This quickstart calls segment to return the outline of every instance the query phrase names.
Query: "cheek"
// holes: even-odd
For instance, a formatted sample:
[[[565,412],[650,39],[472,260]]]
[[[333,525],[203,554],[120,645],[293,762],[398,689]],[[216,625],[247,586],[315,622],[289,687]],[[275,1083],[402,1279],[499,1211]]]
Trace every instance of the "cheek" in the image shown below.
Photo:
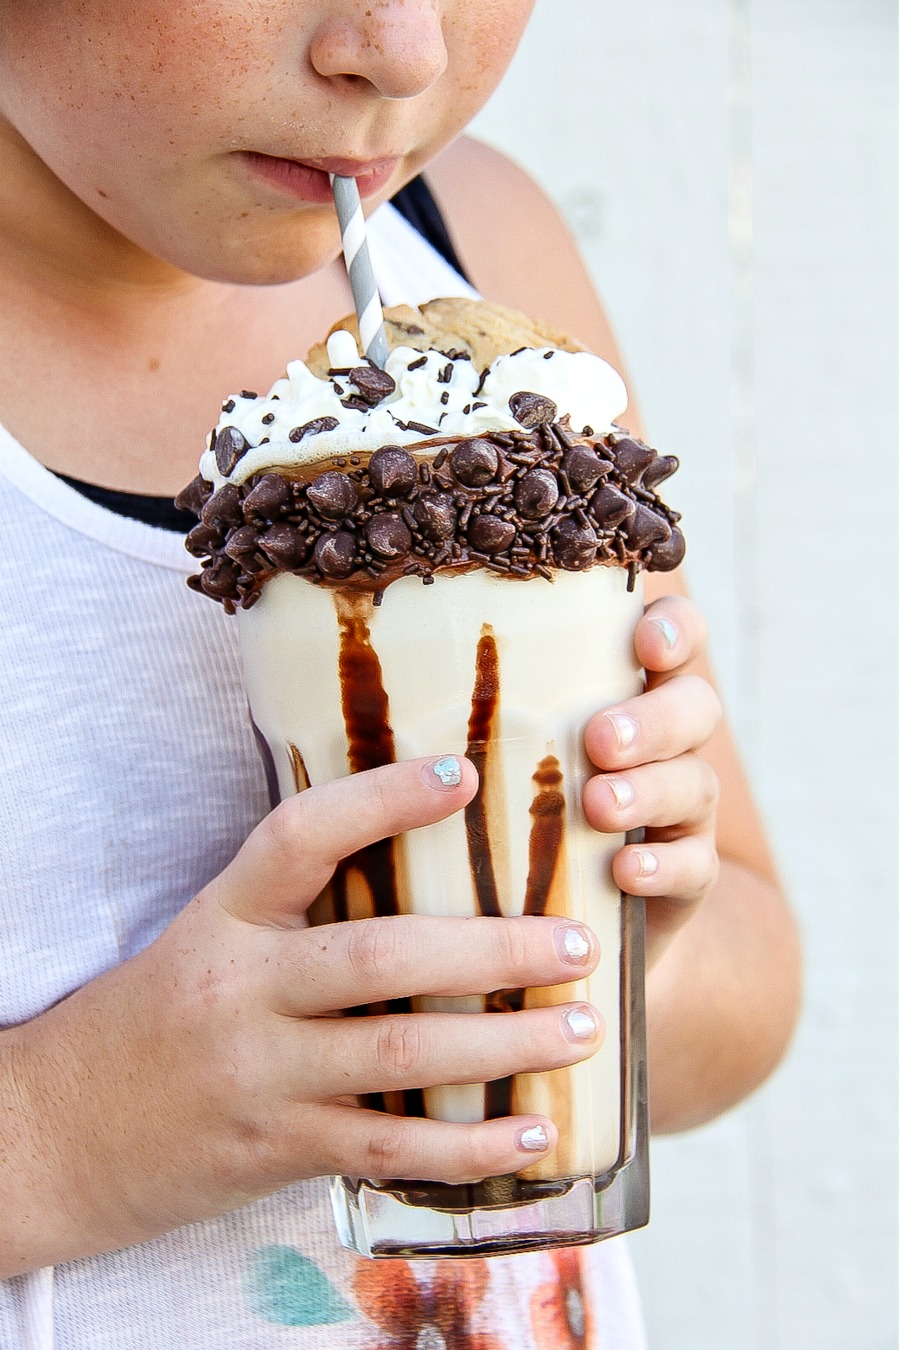
[[[460,0],[447,6],[445,21],[445,33],[450,55],[450,67],[458,95],[464,101],[467,120],[480,108],[500,82],[517,47],[536,0]]]
[[[241,94],[252,79],[265,81],[279,37],[277,18],[286,7],[274,5],[262,30],[254,32],[248,5],[211,0],[194,0],[189,4],[160,0],[138,0],[126,6],[119,0],[87,0],[83,3],[61,4],[55,2],[0,6],[0,19],[13,12],[0,37],[0,108],[52,166],[56,156],[52,147],[59,142],[65,163],[108,157],[117,147],[139,155],[157,144],[174,153],[206,122],[241,111]]]

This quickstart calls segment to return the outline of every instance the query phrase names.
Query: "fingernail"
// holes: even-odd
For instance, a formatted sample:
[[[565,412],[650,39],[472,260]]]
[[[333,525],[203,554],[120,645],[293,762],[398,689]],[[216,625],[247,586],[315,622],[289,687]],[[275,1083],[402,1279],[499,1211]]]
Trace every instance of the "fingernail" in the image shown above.
[[[648,621],[656,626],[661,633],[668,649],[670,650],[674,648],[679,638],[679,631],[675,625],[669,620],[661,617],[651,617]]]
[[[634,850],[634,855],[637,859],[638,863],[638,875],[642,877],[650,876],[656,873],[659,865],[657,854],[647,849],[639,848]]]
[[[595,1015],[583,1006],[570,1009],[563,1015],[564,1031],[568,1039],[580,1042],[596,1039],[599,1031],[599,1027]]]
[[[545,1127],[536,1125],[522,1130],[517,1137],[517,1145],[522,1151],[537,1152],[545,1151],[549,1145],[549,1137]]]
[[[626,749],[632,744],[638,735],[639,727],[635,720],[626,714],[620,713],[606,713],[605,716],[613,727],[619,749]]]
[[[592,950],[591,940],[586,930],[580,925],[574,924],[558,927],[554,933],[554,939],[557,950],[561,959],[571,964],[582,965],[586,964],[590,958]]]
[[[634,789],[629,780],[621,778],[607,778],[606,781],[613,794],[617,808],[622,809],[631,805],[635,797]]]
[[[437,784],[431,781],[429,785],[447,788],[454,787],[460,784],[462,776],[461,764],[458,758],[454,756],[444,756],[426,768],[426,774],[438,780]]]

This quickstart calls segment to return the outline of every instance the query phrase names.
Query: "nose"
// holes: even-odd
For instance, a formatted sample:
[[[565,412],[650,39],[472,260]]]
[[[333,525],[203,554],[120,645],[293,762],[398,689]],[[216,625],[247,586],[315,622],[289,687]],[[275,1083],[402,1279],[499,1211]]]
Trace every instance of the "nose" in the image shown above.
[[[436,0],[351,0],[343,16],[330,18],[317,29],[310,46],[310,61],[316,72],[327,80],[345,79],[366,81],[387,99],[412,98],[426,91],[445,71],[448,59],[441,19]]]

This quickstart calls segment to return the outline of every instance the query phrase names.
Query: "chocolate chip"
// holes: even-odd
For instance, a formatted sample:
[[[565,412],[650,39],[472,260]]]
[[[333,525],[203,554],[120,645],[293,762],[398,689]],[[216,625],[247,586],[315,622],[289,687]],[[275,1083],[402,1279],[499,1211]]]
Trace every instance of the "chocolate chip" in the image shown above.
[[[221,547],[224,541],[224,534],[221,528],[200,522],[188,533],[185,539],[185,548],[194,556],[200,558],[212,553]]]
[[[220,473],[225,477],[229,476],[239,461],[249,448],[249,444],[239,429],[233,426],[228,425],[215,432],[214,449],[216,463]]]
[[[406,496],[417,484],[417,465],[412,455],[399,447],[389,446],[380,449],[374,453],[368,465],[370,486],[375,493],[381,496]]]
[[[590,504],[590,511],[602,528],[612,529],[633,514],[636,508],[635,502],[610,484],[604,484],[593,497]]]
[[[282,511],[286,511],[293,504],[289,483],[277,473],[268,473],[261,478],[248,493],[244,500],[243,507],[245,519],[253,519],[273,521]]]
[[[556,505],[560,495],[559,484],[556,477],[549,469],[538,468],[530,471],[517,483],[514,492],[514,498],[520,514],[527,519],[537,519],[548,515]]]
[[[474,438],[459,443],[454,449],[450,457],[451,466],[455,475],[461,484],[468,487],[480,487],[485,485],[495,477],[499,464],[499,457],[496,448],[488,441],[481,438]]]
[[[427,539],[437,541],[450,538],[456,532],[457,514],[451,498],[445,494],[437,493],[432,496],[420,498],[413,507],[414,517],[421,532]]]
[[[373,365],[366,365],[353,368],[349,371],[349,378],[358,391],[361,397],[369,406],[373,407],[394,391],[396,385],[392,377],[385,371]]]
[[[289,433],[288,439],[293,443],[297,443],[308,435],[313,435],[333,430],[339,425],[338,419],[331,416],[324,416],[310,421],[300,426],[293,428]]]
[[[258,537],[258,547],[272,562],[277,567],[289,570],[302,564],[308,553],[308,547],[302,537],[290,524],[282,522],[274,524],[263,534]]]
[[[210,567],[202,571],[200,575],[200,584],[204,593],[216,599],[222,599],[237,596],[237,581],[240,574],[240,568],[231,559],[221,558]]]
[[[260,533],[251,525],[244,525],[231,533],[225,546],[225,554],[239,563],[245,555],[251,554],[256,551]]]
[[[516,529],[513,523],[491,515],[480,515],[474,517],[469,525],[467,535],[470,545],[478,551],[491,555],[504,551],[514,541]]]
[[[679,466],[679,459],[674,456],[657,456],[644,471],[641,481],[643,488],[654,489],[676,471]]]
[[[209,498],[202,509],[201,516],[202,521],[207,524],[240,525],[243,521],[240,487],[231,483],[226,483]]]
[[[646,548],[654,542],[668,539],[671,533],[671,527],[666,519],[643,504],[638,504],[634,513],[625,527],[625,541],[631,549],[640,550]]]
[[[638,483],[644,471],[656,457],[656,452],[650,447],[642,443],[625,437],[612,447],[617,469],[627,483],[634,484]]]
[[[519,391],[510,397],[508,405],[516,421],[526,429],[532,429],[554,420],[557,413],[557,405],[547,397],[526,391]]]
[[[599,541],[594,529],[581,527],[574,519],[564,519],[553,532],[552,537],[554,556],[557,564],[567,570],[582,570],[594,561]]]
[[[203,507],[213,492],[213,485],[199,474],[174,498],[174,503],[177,509],[190,511],[199,516]]]
[[[366,537],[370,548],[379,558],[391,560],[403,557],[409,553],[412,543],[412,536],[407,526],[399,515],[394,513],[382,513],[372,517],[366,525]]]
[[[610,463],[601,459],[591,447],[583,444],[575,444],[564,456],[562,466],[574,491],[585,495],[599,479],[611,470]]]
[[[664,571],[670,571],[679,565],[685,555],[685,542],[684,537],[680,529],[673,527],[670,538],[654,542],[650,549],[648,567],[653,570]]]
[[[308,499],[321,516],[329,520],[339,520],[349,514],[357,504],[359,496],[357,487],[347,475],[335,469],[319,475],[310,484],[307,490]]]
[[[355,565],[356,542],[353,535],[345,531],[338,531],[321,536],[315,545],[314,556],[317,567],[324,576],[331,579],[339,579],[347,577],[353,572]]]

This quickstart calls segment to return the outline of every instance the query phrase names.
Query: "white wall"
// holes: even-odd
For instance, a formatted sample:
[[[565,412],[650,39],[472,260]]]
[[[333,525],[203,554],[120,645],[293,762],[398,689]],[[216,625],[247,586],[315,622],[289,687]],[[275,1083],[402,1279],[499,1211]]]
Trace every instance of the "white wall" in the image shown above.
[[[655,443],[683,458],[672,502],[684,512],[692,583],[713,625],[715,657],[731,713],[805,936],[808,968],[805,1017],[787,1064],[749,1103],[693,1135],[654,1143],[654,1220],[633,1242],[654,1350],[887,1350],[896,1346],[895,770],[896,269],[895,14],[890,0],[538,0],[531,31],[503,87],[475,125],[478,135],[504,149],[542,181],[572,224],[615,324]]]

